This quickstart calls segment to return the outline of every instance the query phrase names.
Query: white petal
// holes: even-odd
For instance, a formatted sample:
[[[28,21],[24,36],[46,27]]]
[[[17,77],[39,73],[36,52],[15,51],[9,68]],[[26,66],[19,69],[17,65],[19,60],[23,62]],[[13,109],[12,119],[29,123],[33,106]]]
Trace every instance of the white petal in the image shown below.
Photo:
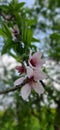
[[[29,84],[27,84],[23,86],[21,90],[21,95],[24,100],[27,100],[29,95],[30,95],[31,91],[31,86],[30,88]]]
[[[37,80],[42,80],[46,78],[46,76],[44,72],[39,68],[38,68],[34,70],[34,79]]]
[[[17,86],[21,84],[21,82],[22,84],[25,78],[23,77],[22,77],[18,79],[14,82],[14,86]]]
[[[40,82],[36,82],[32,84],[32,87],[35,91],[37,93],[40,95],[41,94],[44,92],[44,89]]]
[[[28,78],[32,77],[33,75],[33,69],[32,68],[28,66],[27,69],[27,74]]]

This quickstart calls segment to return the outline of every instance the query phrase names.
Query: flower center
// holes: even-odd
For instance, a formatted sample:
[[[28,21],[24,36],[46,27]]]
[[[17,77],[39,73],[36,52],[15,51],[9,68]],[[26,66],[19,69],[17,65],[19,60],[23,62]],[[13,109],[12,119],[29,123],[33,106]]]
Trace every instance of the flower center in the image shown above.
[[[30,85],[34,80],[34,76],[33,76],[29,78],[27,78],[27,81]]]
[[[32,66],[36,67],[36,60],[34,59],[35,60],[31,59],[30,62],[32,65]]]

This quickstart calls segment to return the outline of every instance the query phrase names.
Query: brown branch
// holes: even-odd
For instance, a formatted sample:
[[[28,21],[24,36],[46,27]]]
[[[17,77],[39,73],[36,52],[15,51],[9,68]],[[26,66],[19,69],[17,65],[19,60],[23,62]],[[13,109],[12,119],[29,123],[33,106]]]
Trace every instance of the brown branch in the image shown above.
[[[23,86],[25,84],[27,79],[26,78],[22,84],[21,82],[21,84],[9,89],[0,91],[0,95],[10,93],[8,92],[12,92],[20,89],[22,85]]]

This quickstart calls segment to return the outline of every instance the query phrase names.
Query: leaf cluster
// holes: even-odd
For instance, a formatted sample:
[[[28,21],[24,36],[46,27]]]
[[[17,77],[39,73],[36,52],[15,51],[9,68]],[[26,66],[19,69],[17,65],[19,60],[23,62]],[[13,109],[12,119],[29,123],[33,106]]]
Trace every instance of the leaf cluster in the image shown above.
[[[24,60],[26,58],[28,57],[28,52],[29,54],[30,49],[33,49],[33,51],[36,51],[36,46],[32,43],[37,42],[39,42],[39,40],[34,37],[33,34],[32,25],[35,24],[35,19],[32,18],[31,20],[28,16],[27,18],[28,14],[26,11],[24,5],[26,4],[23,2],[20,3],[17,1],[12,0],[11,2],[6,5],[0,5],[1,14],[0,23],[0,34],[3,38],[4,42],[3,40],[2,54],[3,54],[7,53],[12,55],[13,56],[12,52],[13,50],[14,54],[17,54],[13,57],[17,57],[15,56],[19,57],[20,55],[20,60],[22,56]],[[19,30],[19,33],[16,37],[13,32],[14,30],[14,26],[17,25]],[[15,38],[14,39],[12,35],[14,35]]]

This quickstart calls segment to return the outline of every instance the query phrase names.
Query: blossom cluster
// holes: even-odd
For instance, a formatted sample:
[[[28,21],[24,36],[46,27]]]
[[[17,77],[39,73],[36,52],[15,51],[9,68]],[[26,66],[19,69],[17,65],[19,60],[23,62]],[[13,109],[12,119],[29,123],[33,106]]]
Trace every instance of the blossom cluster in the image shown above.
[[[27,79],[26,83],[21,89],[21,95],[24,100],[27,100],[31,92],[31,89],[35,90],[35,92],[39,94],[39,95],[43,93],[44,91],[44,89],[40,82],[41,79],[42,81],[45,77],[45,75],[43,71],[42,72],[42,67],[44,63],[44,61],[41,57],[41,53],[39,52],[35,52],[37,53],[32,54],[34,55],[30,54],[28,61],[28,65],[24,66],[23,65],[21,66],[17,66],[16,68],[20,74],[23,74],[24,72],[25,76],[23,76],[15,81],[14,84],[14,86],[17,86],[23,83],[25,79]]]

